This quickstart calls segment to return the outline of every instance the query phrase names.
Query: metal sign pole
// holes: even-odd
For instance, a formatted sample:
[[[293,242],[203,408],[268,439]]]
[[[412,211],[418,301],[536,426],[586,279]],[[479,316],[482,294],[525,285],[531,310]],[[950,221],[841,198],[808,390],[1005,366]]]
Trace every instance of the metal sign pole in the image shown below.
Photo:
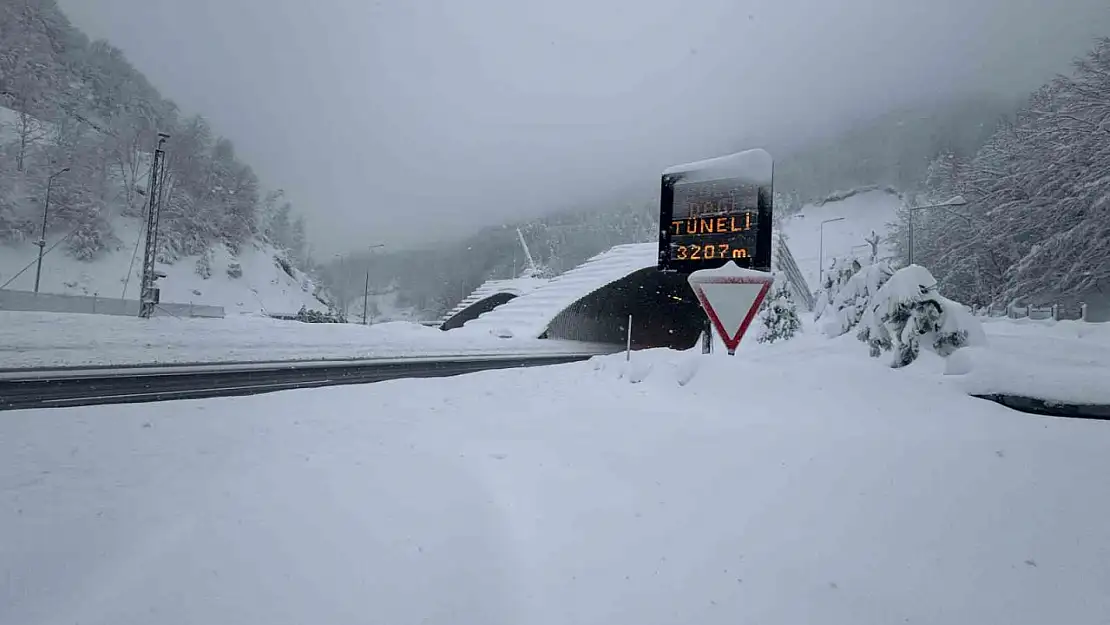
[[[628,318],[627,334],[626,351],[626,362],[630,361],[631,355],[632,331],[632,315],[630,314]]]

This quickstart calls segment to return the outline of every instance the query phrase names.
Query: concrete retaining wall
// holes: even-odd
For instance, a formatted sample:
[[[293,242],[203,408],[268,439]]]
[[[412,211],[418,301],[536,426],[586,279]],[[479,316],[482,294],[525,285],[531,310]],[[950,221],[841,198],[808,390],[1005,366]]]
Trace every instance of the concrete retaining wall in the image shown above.
[[[127,316],[138,316],[140,304],[138,300],[46,293],[35,293],[28,291],[0,290],[0,310],[100,314]],[[198,304],[187,304],[163,302],[156,307],[155,316],[222,318],[226,315],[222,306],[213,306]]]

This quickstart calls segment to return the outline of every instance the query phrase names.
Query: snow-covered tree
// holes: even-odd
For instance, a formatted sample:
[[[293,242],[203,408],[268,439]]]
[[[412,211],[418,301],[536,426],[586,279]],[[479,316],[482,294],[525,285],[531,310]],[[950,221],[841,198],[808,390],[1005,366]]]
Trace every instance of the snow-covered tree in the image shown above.
[[[1013,118],[1003,121],[971,160],[935,160],[929,185],[934,196],[954,190],[970,202],[956,211],[922,211],[915,222],[915,260],[929,267],[946,293],[975,306],[1021,300],[1033,304],[1082,299],[1110,288],[1110,182],[1110,159],[1110,37],[1099,40],[1089,54],[1077,61],[1071,75],[1061,76],[1034,92]]]
[[[985,343],[985,336],[978,320],[960,304],[939,295],[935,278],[923,266],[911,265],[894,273],[878,291],[870,302],[861,322],[858,338],[869,345],[872,357],[878,357],[885,351],[894,351],[892,367],[899,368],[916,361],[922,346],[945,358],[961,347]]]
[[[294,220],[292,225],[288,247],[289,254],[299,266],[302,266],[307,257],[307,231],[304,216],[297,216]]]
[[[769,295],[763,302],[759,316],[760,327],[756,340],[761,343],[771,343],[782,340],[788,340],[801,330],[801,324],[788,282],[784,279],[776,279]]]
[[[863,267],[853,275],[838,291],[834,300],[827,308],[822,328],[825,334],[831,338],[845,334],[858,324],[881,289],[894,273],[888,263],[881,261]]]
[[[208,250],[202,253],[196,262],[194,271],[197,275],[206,280],[210,278],[212,273],[211,264],[211,252]]]
[[[815,307],[815,319],[822,319],[830,304],[835,301],[839,292],[862,267],[860,261],[854,257],[838,257],[832,259],[824,273],[822,285],[817,295]]]

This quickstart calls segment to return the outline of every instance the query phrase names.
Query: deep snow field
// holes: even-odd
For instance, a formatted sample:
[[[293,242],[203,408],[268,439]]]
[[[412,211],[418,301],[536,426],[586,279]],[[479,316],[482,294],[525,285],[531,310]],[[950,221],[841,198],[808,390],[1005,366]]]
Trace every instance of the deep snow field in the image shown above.
[[[1101,623],[1110,615],[1109,422],[1039,418],[973,398],[930,357],[899,372],[872,358],[851,336],[829,341],[808,328],[805,336],[770,347],[745,340],[737,357],[657,350],[613,355],[561,366],[277,393],[241,398],[3,413],[0,433],[0,625],[101,624],[291,623],[678,624]],[[1070,328],[1005,325],[989,334],[1056,333],[1069,340]]]

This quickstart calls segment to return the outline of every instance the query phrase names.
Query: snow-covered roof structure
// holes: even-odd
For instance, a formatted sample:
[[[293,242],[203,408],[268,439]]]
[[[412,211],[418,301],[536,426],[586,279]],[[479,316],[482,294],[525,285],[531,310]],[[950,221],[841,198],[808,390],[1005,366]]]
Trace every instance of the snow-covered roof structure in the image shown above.
[[[515,337],[528,337],[539,338],[546,332],[551,322],[562,312],[582,298],[607,285],[622,279],[640,270],[656,266],[658,261],[658,245],[654,243],[619,245],[590,259],[581,265],[539,286],[525,296],[518,297],[466,323],[464,327],[470,329],[486,329],[498,334],[508,334]]]
[[[483,312],[514,298],[524,295],[547,283],[549,279],[534,277],[519,277],[521,278],[488,280],[477,288],[457,305],[445,314],[438,325],[445,329],[451,329],[460,326],[480,313],[475,311]]]

